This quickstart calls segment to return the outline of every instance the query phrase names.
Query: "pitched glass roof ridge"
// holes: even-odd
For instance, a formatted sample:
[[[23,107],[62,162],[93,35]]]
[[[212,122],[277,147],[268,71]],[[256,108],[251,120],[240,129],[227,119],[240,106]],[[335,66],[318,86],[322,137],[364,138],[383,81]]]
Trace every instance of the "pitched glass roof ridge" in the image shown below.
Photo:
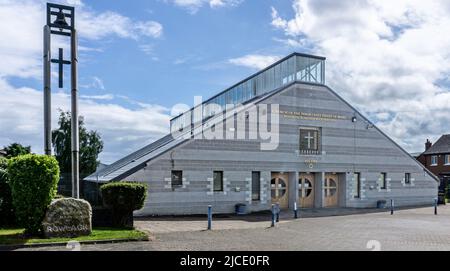
[[[324,61],[326,60],[326,57],[319,56],[315,55],[296,52],[294,52],[284,57],[270,65],[238,82],[229,87],[222,91],[216,94],[204,101],[202,103],[206,103],[226,92],[231,89],[253,78],[275,66],[294,56],[299,56],[303,57],[312,58]],[[185,112],[176,116],[171,119],[172,120],[180,116],[185,113]],[[189,110],[191,110],[195,107],[193,107]]]
[[[203,120],[217,114],[217,108],[210,108],[213,106],[207,106],[213,104],[221,106],[223,110],[227,104],[234,106],[240,103],[244,103],[256,97],[276,89],[293,81],[307,82],[325,85],[325,57],[294,52],[244,79],[197,105],[170,120],[171,127],[171,131],[182,129],[186,128],[199,121],[194,119],[192,114],[195,108],[202,106],[202,114],[201,119]]]

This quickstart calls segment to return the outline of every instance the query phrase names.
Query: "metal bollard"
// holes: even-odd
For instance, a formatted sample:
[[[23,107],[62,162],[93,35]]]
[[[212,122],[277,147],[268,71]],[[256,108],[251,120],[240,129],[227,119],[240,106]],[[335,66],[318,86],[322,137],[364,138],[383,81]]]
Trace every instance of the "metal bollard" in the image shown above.
[[[271,227],[275,227],[275,204],[272,204],[272,209],[271,207],[272,214],[271,223]]]
[[[394,213],[394,201],[395,200],[391,199],[391,215],[395,214]]]
[[[436,197],[434,200],[434,214],[437,215],[437,210],[438,200]]]
[[[210,205],[208,205],[208,228],[206,229],[211,230],[212,228],[212,206]]]
[[[298,213],[297,202],[295,202],[294,205],[294,218],[297,219],[298,217]]]
[[[280,210],[279,203],[277,203],[276,206],[276,222],[278,223],[279,222],[279,218]]]

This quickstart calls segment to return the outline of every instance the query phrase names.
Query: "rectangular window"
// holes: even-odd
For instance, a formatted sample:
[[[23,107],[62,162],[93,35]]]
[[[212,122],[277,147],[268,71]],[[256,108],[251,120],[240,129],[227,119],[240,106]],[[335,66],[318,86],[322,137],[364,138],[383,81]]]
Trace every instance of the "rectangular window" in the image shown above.
[[[411,174],[409,173],[405,173],[405,184],[410,184],[411,182]]]
[[[182,186],[182,172],[183,171],[175,170],[171,172],[171,181],[172,187],[177,187]]]
[[[214,191],[218,192],[223,191],[223,171],[214,171],[213,176],[213,187]]]
[[[353,197],[356,198],[360,198],[361,194],[361,174],[359,173],[354,173],[354,192]]]
[[[445,155],[445,165],[450,165],[450,155]]]
[[[431,166],[437,166],[438,164],[438,157],[436,155],[432,155],[434,156],[431,156]]]
[[[300,152],[303,154],[319,154],[320,134],[320,130],[317,128],[300,128],[300,141],[299,139]]]
[[[252,172],[252,200],[255,201],[259,201],[260,199],[260,172]]]
[[[386,189],[387,187],[387,173],[381,173],[380,176],[380,189]]]

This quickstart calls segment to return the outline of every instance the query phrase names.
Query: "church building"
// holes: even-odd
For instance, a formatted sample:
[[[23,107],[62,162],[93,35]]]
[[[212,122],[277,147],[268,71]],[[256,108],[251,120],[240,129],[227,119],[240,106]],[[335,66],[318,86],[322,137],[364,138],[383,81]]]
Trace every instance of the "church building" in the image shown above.
[[[439,180],[419,162],[329,87],[325,83],[325,57],[294,53],[205,101],[197,101],[192,109],[172,119],[170,125],[170,134],[100,170],[83,180],[87,182],[102,183],[117,181],[134,181],[147,183],[149,188],[147,201],[144,208],[135,214],[140,215],[204,214],[208,205],[212,205],[215,213],[233,213],[237,204],[245,204],[248,212],[270,210],[272,203],[278,203],[282,209],[294,208],[295,204],[300,208],[348,207],[357,208],[375,208],[379,202],[394,200],[396,206],[408,206],[431,205],[437,196]]]

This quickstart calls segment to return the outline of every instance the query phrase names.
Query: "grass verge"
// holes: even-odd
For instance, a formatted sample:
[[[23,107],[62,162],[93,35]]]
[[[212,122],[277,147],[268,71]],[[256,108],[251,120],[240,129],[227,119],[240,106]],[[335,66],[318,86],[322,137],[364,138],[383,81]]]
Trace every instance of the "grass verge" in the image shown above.
[[[73,240],[82,242],[85,241],[99,241],[112,240],[116,241],[123,240],[144,240],[148,238],[148,235],[144,232],[138,230],[107,228],[94,228],[91,235],[87,236],[83,236],[74,238],[53,238],[49,239],[38,237],[27,237],[23,235],[24,229],[12,228],[14,229],[0,229],[0,245],[22,245],[43,244],[47,244],[63,242],[67,242]]]

